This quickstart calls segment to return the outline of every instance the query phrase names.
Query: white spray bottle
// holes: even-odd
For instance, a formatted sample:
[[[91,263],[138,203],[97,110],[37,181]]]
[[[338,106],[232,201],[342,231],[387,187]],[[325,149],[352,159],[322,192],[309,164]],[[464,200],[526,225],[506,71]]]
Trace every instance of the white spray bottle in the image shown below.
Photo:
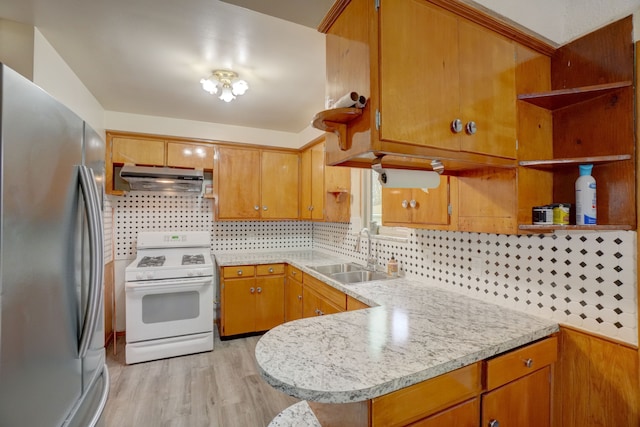
[[[597,215],[596,208],[596,182],[591,173],[593,165],[591,164],[586,164],[578,166],[580,175],[575,183],[576,199],[576,225],[583,225],[596,224],[596,219]]]

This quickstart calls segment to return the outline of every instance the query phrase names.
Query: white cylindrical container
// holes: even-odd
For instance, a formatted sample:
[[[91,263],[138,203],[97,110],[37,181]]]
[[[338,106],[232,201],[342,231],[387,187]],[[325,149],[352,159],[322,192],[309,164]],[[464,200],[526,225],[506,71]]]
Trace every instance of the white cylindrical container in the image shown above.
[[[596,210],[596,182],[591,173],[593,165],[591,164],[587,164],[583,165],[579,165],[579,171],[580,175],[575,183],[576,199],[576,225],[583,225],[596,224],[597,211]]]

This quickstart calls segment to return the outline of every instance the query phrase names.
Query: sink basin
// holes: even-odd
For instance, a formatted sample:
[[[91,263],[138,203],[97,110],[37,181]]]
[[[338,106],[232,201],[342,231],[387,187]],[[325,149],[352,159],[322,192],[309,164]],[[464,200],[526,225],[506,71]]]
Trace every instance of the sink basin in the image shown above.
[[[357,264],[351,263],[344,263],[340,264],[336,264],[320,266],[310,267],[319,273],[327,275],[331,275],[336,273],[351,272],[356,272],[364,270],[364,267]]]
[[[340,282],[344,284],[348,284],[365,282],[379,280],[383,280],[392,279],[393,277],[381,272],[377,272],[365,270],[361,270],[359,271],[352,271],[348,272],[336,273],[330,275],[331,278]]]

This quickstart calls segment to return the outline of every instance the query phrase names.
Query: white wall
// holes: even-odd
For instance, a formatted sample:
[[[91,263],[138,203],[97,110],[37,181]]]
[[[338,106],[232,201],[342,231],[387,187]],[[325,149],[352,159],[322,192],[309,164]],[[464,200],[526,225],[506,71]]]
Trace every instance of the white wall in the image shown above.
[[[34,27],[5,19],[0,19],[0,61],[30,80],[33,80],[33,56],[34,34]]]
[[[104,136],[104,109],[73,71],[36,27],[34,37],[33,82],[42,88],[60,101],[86,121],[90,126],[100,134]]]
[[[221,124],[135,114],[107,111],[105,115],[105,125],[106,129],[184,137],[199,138],[213,140],[293,148],[297,148],[302,145],[299,141],[298,134],[278,131]]]

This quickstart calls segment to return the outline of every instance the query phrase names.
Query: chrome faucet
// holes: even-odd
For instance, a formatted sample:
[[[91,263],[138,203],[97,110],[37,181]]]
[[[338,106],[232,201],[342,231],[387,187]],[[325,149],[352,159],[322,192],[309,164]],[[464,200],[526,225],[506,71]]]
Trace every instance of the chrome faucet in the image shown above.
[[[373,258],[371,250],[372,244],[371,234],[367,228],[364,228],[359,232],[355,250],[360,253],[360,248],[362,233],[366,233],[368,240],[367,263],[366,268],[368,270],[375,271],[377,264],[377,260],[374,256]]]

